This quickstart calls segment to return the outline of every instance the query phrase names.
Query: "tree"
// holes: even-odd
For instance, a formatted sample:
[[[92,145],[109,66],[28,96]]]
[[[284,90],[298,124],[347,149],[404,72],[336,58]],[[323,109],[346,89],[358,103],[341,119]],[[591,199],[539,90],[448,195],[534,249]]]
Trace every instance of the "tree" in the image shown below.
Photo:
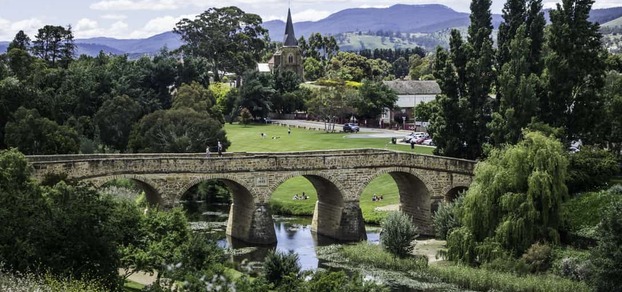
[[[46,224],[47,220],[45,215],[46,205],[45,200],[39,187],[31,178],[33,169],[24,155],[15,149],[0,150],[0,199],[0,203],[3,207],[0,211],[0,221],[4,223],[0,225],[0,256],[6,268],[15,271],[26,271],[34,265],[38,258],[38,240],[45,238],[46,228],[51,227]]]
[[[276,252],[272,251],[265,257],[263,265],[266,280],[271,283],[274,283],[277,287],[283,282],[285,277],[292,276],[296,278],[299,276],[301,269],[299,262],[298,254],[294,253],[288,253]]]
[[[358,97],[358,93],[353,89],[342,86],[336,87],[324,87],[315,91],[311,98],[308,99],[305,104],[308,110],[309,114],[314,115],[325,122],[325,131],[329,132],[334,131],[335,123],[337,118],[342,117],[342,118],[349,117],[355,112],[353,105]]]
[[[384,248],[396,257],[404,258],[405,257],[410,256],[414,248],[413,242],[418,236],[417,227],[413,224],[412,219],[407,215],[401,212],[391,212],[384,220],[381,225],[382,229],[382,234],[380,238],[381,243]]]
[[[392,63],[392,71],[396,78],[403,78],[408,75],[409,71],[409,64],[407,60],[403,57],[401,57]]]
[[[493,42],[491,36],[493,27],[492,24],[492,18],[490,10],[492,0],[473,0],[471,3],[471,13],[470,17],[471,23],[468,29],[467,61],[465,66],[466,80],[466,102],[464,110],[464,119],[463,128],[466,145],[465,146],[465,157],[471,159],[475,159],[480,157],[482,153],[482,146],[488,136],[487,124],[490,119],[491,111],[491,104],[489,95],[494,77],[493,67],[494,63],[494,57]]]
[[[435,98],[438,106],[438,110],[433,112],[430,122],[430,126],[428,130],[434,139],[436,145],[435,154],[454,157],[465,157],[464,146],[466,142],[463,135],[463,116],[464,99],[465,91],[463,79],[465,78],[464,73],[465,57],[462,39],[458,31],[453,30],[451,35],[450,42],[451,52],[449,53],[441,48],[437,49],[434,74],[443,93]]]
[[[247,125],[251,122],[253,117],[249,110],[246,108],[242,108],[242,111],[241,109],[240,114],[239,119],[242,124]]]
[[[251,71],[246,73],[244,79],[245,81],[240,88],[240,99],[237,103],[237,107],[246,108],[251,111],[251,112],[255,118],[265,118],[272,109],[272,99],[276,93],[274,89],[273,79],[270,75],[261,73],[257,71]]]
[[[223,124],[213,118],[206,112],[199,112],[186,108],[181,109],[161,110],[145,116],[135,125],[130,136],[129,147],[132,152],[157,153],[181,153],[204,152],[206,145],[216,145],[219,139],[223,145],[223,150],[227,148],[231,143],[226,139],[226,134],[223,128]]]
[[[369,80],[363,80],[361,87],[358,88],[359,97],[353,105],[357,110],[359,117],[365,119],[375,119],[379,117],[385,108],[393,108],[397,99],[397,94],[391,89],[383,83]]]
[[[9,44],[7,48],[7,52],[11,51],[13,49],[19,49],[24,51],[28,51],[30,48],[30,38],[25,34],[23,30],[20,30],[15,36],[12,42],[10,43]]]
[[[41,117],[37,110],[31,110],[21,107],[14,113],[13,119],[15,120],[6,124],[5,142],[8,147],[16,147],[24,153],[32,155],[43,154],[64,154],[77,153],[79,149],[79,141],[77,133],[72,129],[66,126],[61,126],[54,122],[46,118]]]
[[[558,242],[559,236],[557,231],[560,223],[560,214],[561,202],[567,195],[566,181],[568,163],[564,149],[559,141],[538,132],[528,132],[524,134],[524,140],[516,145],[492,150],[487,159],[476,166],[474,181],[469,188],[462,204],[461,217],[463,228],[457,229],[449,235],[448,244],[449,250],[448,255],[451,260],[473,262],[477,257],[481,261],[491,260],[502,251],[519,256],[537,241]],[[476,254],[466,254],[465,250],[476,251]],[[470,241],[471,247],[464,247]]]
[[[122,152],[126,150],[132,126],[138,121],[141,113],[141,109],[138,103],[127,96],[127,95],[117,96],[112,99],[106,101],[94,116],[94,121],[99,131],[101,141],[106,144]]]
[[[541,99],[539,118],[554,127],[563,127],[566,131],[566,140],[580,139],[585,143],[589,144],[602,141],[603,137],[599,135],[598,131],[604,111],[604,98],[600,92],[604,84],[605,54],[599,31],[599,25],[589,21],[589,13],[594,1],[563,0],[561,5],[557,3],[557,8],[550,12],[551,23],[547,36],[547,49],[548,53],[545,58],[546,73],[544,79],[548,93]]]
[[[210,61],[215,81],[220,82],[222,73],[233,72],[241,76],[246,70],[254,68],[259,60],[261,52],[265,46],[264,38],[268,32],[260,25],[262,21],[258,15],[247,13],[236,7],[230,6],[221,8],[211,8],[199,15],[193,20],[185,18],[177,23],[174,32],[179,34],[185,43],[181,49],[194,55],[203,57]]]
[[[522,130],[531,122],[532,118],[536,116],[538,103],[537,90],[539,82],[539,78],[531,71],[531,66],[528,62],[529,58],[530,39],[525,37],[527,28],[523,25],[518,28],[515,36],[512,40],[510,46],[510,55],[503,67],[502,71],[498,78],[498,93],[497,98],[500,99],[498,112],[493,113],[492,121],[488,126],[491,131],[491,141],[493,145],[500,145],[504,143],[516,144],[519,141]]]
[[[220,107],[215,107],[216,103],[216,100],[213,94],[209,89],[204,87],[197,82],[193,82],[190,84],[182,84],[177,91],[174,98],[172,108],[175,109],[189,108],[199,112],[206,112],[213,118],[224,124],[224,117],[220,111]]]
[[[316,59],[312,57],[307,57],[304,61],[304,76],[306,80],[310,80],[313,81],[318,79],[324,76],[325,75],[325,71],[324,67],[321,62]]]
[[[420,103],[415,107],[414,112],[414,120],[417,121],[431,121],[432,118],[435,112],[438,111],[438,101],[434,100],[429,102]]]
[[[39,29],[34,41],[33,40],[32,48],[33,54],[39,57],[48,63],[52,67],[56,67],[58,61],[63,68],[67,68],[70,61],[73,60],[73,56],[76,48],[73,40],[73,36],[70,25],[67,29],[61,26],[47,25]]]
[[[620,248],[620,244],[622,241],[622,201],[616,200],[606,209],[602,220],[598,226],[597,230],[598,234],[598,243],[596,247],[591,250],[591,259],[595,267],[594,272],[593,283],[597,291],[618,291],[622,285],[622,279],[620,275],[622,272],[622,267],[620,264],[622,261],[622,254]]]

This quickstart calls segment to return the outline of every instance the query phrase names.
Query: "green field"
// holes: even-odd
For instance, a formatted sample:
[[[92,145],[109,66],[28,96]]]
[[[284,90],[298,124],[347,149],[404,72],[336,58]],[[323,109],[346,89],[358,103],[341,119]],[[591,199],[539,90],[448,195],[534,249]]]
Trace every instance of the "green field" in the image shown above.
[[[409,145],[391,144],[389,138],[348,138],[342,133],[326,133],[322,131],[308,130],[300,128],[291,128],[291,134],[287,135],[287,127],[272,125],[250,125],[246,126],[235,124],[227,124],[225,128],[227,132],[227,137],[232,143],[227,152],[277,152],[339,149],[374,148],[404,151],[412,151]],[[271,204],[275,213],[312,216],[317,196],[317,192],[309,181],[303,177],[295,177],[288,180],[277,188],[271,198]],[[378,223],[386,215],[387,211],[375,211],[374,208],[399,204],[399,197],[396,183],[387,173],[372,181],[364,190],[360,200],[360,204],[365,221],[369,223]],[[432,148],[428,147],[416,146],[414,152],[424,154],[431,154]],[[310,198],[306,200],[292,200],[295,194],[301,195],[303,191]],[[374,194],[383,196],[383,201],[371,201]],[[260,133],[266,133],[266,138],[261,137]],[[395,136],[401,138],[400,133]],[[272,137],[280,137],[273,140]]]

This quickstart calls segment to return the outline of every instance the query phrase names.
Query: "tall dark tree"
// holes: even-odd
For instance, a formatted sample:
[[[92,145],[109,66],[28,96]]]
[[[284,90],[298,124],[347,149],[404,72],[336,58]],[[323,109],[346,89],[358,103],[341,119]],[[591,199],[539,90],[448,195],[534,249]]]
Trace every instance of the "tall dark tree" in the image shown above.
[[[237,103],[237,108],[245,108],[249,109],[255,118],[265,118],[272,109],[272,99],[276,92],[274,88],[273,80],[271,76],[267,74],[260,73],[256,71],[250,71],[245,74],[244,78],[244,82],[240,88],[240,99]]]
[[[545,58],[547,94],[540,101],[540,119],[552,126],[564,128],[566,133],[566,139],[571,140],[579,138],[585,142],[590,143],[602,141],[602,137],[597,133],[603,114],[603,96],[600,92],[604,84],[605,56],[598,24],[589,21],[589,14],[594,0],[565,0],[550,12],[551,22],[547,37],[548,54]]]
[[[255,14],[247,13],[236,7],[231,6],[220,8],[211,8],[199,15],[193,20],[185,18],[177,23],[174,32],[178,33],[185,43],[181,48],[185,52],[208,59],[212,65],[215,81],[220,81],[221,75],[227,72],[233,72],[241,76],[244,71],[255,67],[261,56],[260,55],[265,45],[264,38],[268,33],[261,25],[261,17]]]
[[[522,24],[517,31],[516,35],[512,40],[509,47],[509,58],[502,68],[498,78],[498,85],[497,98],[500,99],[499,110],[493,114],[492,122],[488,125],[491,131],[491,137],[490,142],[494,145],[500,145],[505,143],[516,144],[519,140],[523,129],[530,123],[537,112],[538,100],[537,95],[537,91],[539,80],[538,76],[530,71],[529,57],[531,40],[525,36],[526,26]]]
[[[29,36],[25,34],[23,30],[20,30],[15,36],[12,42],[10,43],[9,44],[7,48],[7,52],[11,51],[13,49],[17,48],[22,50],[27,51],[30,49],[30,40]]]
[[[132,126],[139,119],[141,111],[140,105],[135,101],[125,95],[115,97],[106,101],[95,115],[94,121],[99,130],[101,141],[119,151],[124,152],[127,146]]]
[[[430,122],[429,132],[434,138],[436,145],[435,154],[454,157],[463,157],[464,155],[463,116],[464,97],[465,91],[463,85],[460,81],[464,76],[459,73],[460,71],[456,65],[458,60],[461,60],[464,55],[464,50],[461,36],[457,30],[453,30],[451,36],[450,42],[451,46],[451,54],[441,48],[437,49],[435,63],[435,69],[434,74],[440,86],[442,93],[436,97],[437,111],[433,112]]]
[[[61,26],[46,25],[43,28],[39,29],[31,48],[34,55],[35,55],[46,61],[51,67],[55,67],[60,64],[62,67],[66,68],[71,60],[73,60],[75,49],[71,27],[65,28]]]
[[[41,117],[36,110],[30,110],[20,107],[14,114],[13,121],[6,123],[5,143],[8,147],[16,147],[22,152],[26,154],[70,154],[77,153],[79,149],[79,142],[77,133],[72,129],[66,126],[61,126],[54,122],[46,118]]]
[[[361,87],[359,87],[359,97],[354,104],[354,106],[357,110],[358,114],[361,119],[377,119],[382,113],[385,108],[392,108],[397,100],[397,94],[382,82],[367,80],[363,80]]]
[[[471,23],[468,29],[468,44],[467,49],[468,60],[466,66],[466,85],[467,97],[465,111],[464,129],[466,148],[465,158],[475,159],[480,157],[482,153],[482,146],[485,142],[488,136],[487,124],[490,119],[491,113],[491,101],[489,96],[494,78],[493,66],[494,64],[494,54],[492,36],[492,18],[490,10],[492,0],[473,0],[471,3]]]

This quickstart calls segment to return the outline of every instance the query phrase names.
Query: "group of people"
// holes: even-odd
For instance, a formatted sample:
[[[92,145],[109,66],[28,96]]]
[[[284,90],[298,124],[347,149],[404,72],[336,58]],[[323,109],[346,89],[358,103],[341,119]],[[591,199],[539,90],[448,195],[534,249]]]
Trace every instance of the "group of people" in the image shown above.
[[[300,196],[297,194],[294,195],[293,200],[307,200],[309,198],[303,191],[302,194]]]
[[[383,200],[383,196],[382,194],[378,196],[375,193],[372,198],[372,200],[373,202],[378,201],[379,201]]]
[[[222,156],[222,151],[223,147],[221,142],[222,141],[218,140],[217,145],[217,151],[219,156]],[[211,154],[210,148],[209,145],[206,148],[206,158],[209,158]]]

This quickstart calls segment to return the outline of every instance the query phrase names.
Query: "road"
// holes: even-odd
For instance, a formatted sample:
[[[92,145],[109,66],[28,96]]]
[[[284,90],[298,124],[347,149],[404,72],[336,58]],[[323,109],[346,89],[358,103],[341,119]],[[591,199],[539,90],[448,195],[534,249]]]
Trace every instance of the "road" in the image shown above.
[[[413,131],[382,129],[376,128],[360,127],[359,133],[354,133],[346,135],[347,138],[387,138],[396,137],[399,143],[405,135],[407,135]],[[323,130],[325,126],[325,122],[321,122],[302,120],[273,120],[273,124],[279,124],[286,125],[294,127]],[[335,124],[335,131],[342,131],[343,124]]]

